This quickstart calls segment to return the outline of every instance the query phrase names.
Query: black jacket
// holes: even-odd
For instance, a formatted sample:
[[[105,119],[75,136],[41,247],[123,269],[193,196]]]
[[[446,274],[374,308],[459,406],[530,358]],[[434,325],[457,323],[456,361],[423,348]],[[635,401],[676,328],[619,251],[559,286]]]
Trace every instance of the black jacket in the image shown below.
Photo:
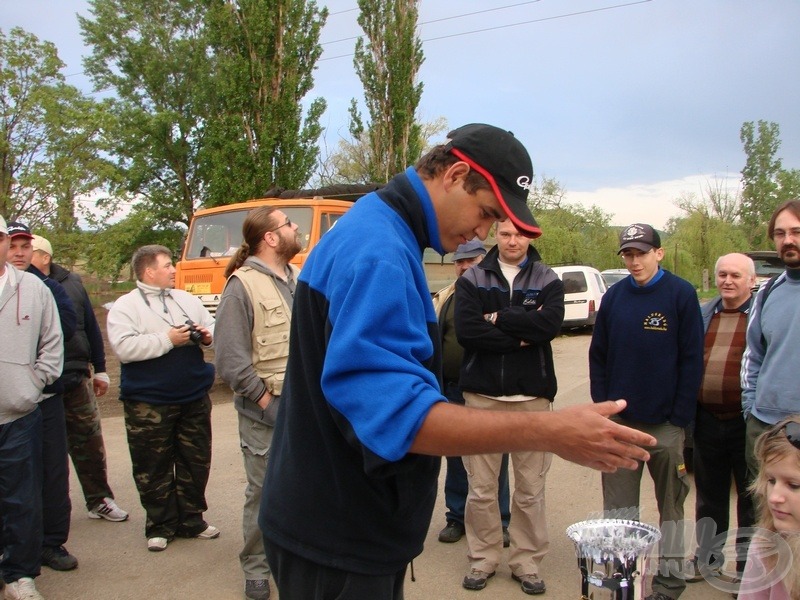
[[[74,336],[65,343],[64,373],[75,371],[83,375],[89,376],[89,362],[93,364],[96,372],[106,372],[104,348],[102,334],[87,292],[82,283],[81,277],[57,264],[52,263],[50,277],[61,284],[72,302],[76,312],[77,324]]]
[[[557,385],[550,342],[558,335],[564,318],[564,289],[561,281],[552,269],[543,264],[537,251],[531,245],[521,270],[515,279],[512,294],[498,262],[499,253],[496,245],[479,264],[469,269],[456,283],[455,323],[458,341],[466,350],[459,383],[462,390],[491,396],[512,395],[518,394],[555,399]],[[492,324],[484,320],[484,314],[498,312],[496,322]],[[521,341],[529,344],[521,347]]]

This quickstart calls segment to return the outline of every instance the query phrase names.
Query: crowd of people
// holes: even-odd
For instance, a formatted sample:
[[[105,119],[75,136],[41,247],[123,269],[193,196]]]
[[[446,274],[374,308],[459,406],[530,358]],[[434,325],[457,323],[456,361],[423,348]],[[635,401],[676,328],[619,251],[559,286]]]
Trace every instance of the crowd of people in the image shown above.
[[[660,266],[665,254],[657,230],[641,222],[622,229],[618,254],[631,275],[608,289],[600,306],[588,356],[592,403],[559,409],[552,343],[564,319],[564,285],[530,242],[543,233],[526,204],[533,173],[528,153],[510,131],[475,123],[450,132],[447,143],[436,147],[382,188],[360,199],[320,241],[300,273],[290,262],[300,249],[298,227],[281,210],[266,207],[251,210],[244,222],[241,245],[226,268],[227,281],[215,317],[192,294],[176,289],[171,250],[159,245],[142,246],[130,259],[137,286],[112,304],[107,321],[108,342],[121,364],[120,391],[134,480],[146,517],[144,532],[148,551],[163,552],[175,537],[215,540],[221,531],[204,520],[211,455],[210,389],[216,374],[231,387],[247,484],[242,509],[243,546],[239,555],[246,600],[269,600],[273,581],[282,600],[323,598],[401,600],[407,567],[420,552],[430,526],[442,456],[447,457],[445,526],[438,540],[452,544],[466,536],[464,589],[483,590],[504,558],[524,594],[546,593],[544,560],[549,547],[545,498],[546,478],[553,455],[602,471],[603,510],[609,515],[638,519],[641,478],[645,464],[653,478],[663,538],[648,600],[677,600],[689,581],[727,581],[742,600],[799,599],[800,575],[793,567],[800,543],[800,401],[792,384],[800,276],[800,200],[777,207],[768,230],[787,269],[753,295],[754,263],[741,253],[721,256],[714,269],[719,296],[701,307],[691,285]],[[107,482],[106,459],[96,401],[109,387],[99,326],[80,278],[54,262],[52,244],[22,223],[0,220],[0,324],[4,342],[19,350],[0,359],[0,495],[2,573],[8,599],[42,599],[33,582],[43,565],[58,570],[75,569],[79,560],[67,551],[70,511],[67,457],[71,455],[91,519],[127,520]],[[686,427],[694,427],[697,547],[685,563],[682,524],[689,482],[682,448]],[[431,299],[420,260],[424,248],[453,253],[457,280]],[[757,524],[754,535],[736,534],[734,570],[725,567],[731,480],[737,489],[737,532]],[[483,242],[494,226],[497,244],[487,250]],[[215,364],[205,361],[204,351],[214,344]]]

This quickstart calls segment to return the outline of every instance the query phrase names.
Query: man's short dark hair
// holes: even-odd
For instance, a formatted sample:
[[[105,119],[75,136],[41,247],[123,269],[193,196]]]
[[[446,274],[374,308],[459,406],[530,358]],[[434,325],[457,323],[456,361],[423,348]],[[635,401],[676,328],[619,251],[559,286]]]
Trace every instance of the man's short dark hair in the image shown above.
[[[774,239],[774,235],[775,223],[779,214],[784,211],[787,210],[793,214],[796,218],[800,220],[800,199],[792,199],[794,200],[789,200],[783,203],[776,208],[771,217],[768,226],[768,235],[770,239]]]
[[[445,145],[437,145],[419,159],[415,165],[415,169],[423,179],[431,179],[448,169],[452,165],[461,160],[460,158],[446,150]],[[467,193],[473,194],[480,190],[492,190],[491,185],[485,177],[472,168],[466,176],[464,187]]]
[[[161,245],[147,245],[141,247],[135,251],[131,261],[131,265],[137,281],[142,281],[144,273],[147,268],[153,266],[156,262],[159,255],[164,255],[172,257],[172,253],[170,249]]]

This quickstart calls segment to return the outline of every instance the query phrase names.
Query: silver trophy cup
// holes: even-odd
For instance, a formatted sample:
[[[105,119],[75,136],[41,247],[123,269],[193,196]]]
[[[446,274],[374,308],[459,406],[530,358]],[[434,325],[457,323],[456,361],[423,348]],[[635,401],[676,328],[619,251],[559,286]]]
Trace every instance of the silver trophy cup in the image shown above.
[[[581,598],[587,600],[638,600],[643,597],[641,584],[637,586],[635,580],[644,573],[643,563],[648,552],[661,536],[660,531],[653,526],[635,521],[618,519],[599,519],[579,522],[567,527],[566,535],[574,542],[582,578],[581,588],[582,592]]]

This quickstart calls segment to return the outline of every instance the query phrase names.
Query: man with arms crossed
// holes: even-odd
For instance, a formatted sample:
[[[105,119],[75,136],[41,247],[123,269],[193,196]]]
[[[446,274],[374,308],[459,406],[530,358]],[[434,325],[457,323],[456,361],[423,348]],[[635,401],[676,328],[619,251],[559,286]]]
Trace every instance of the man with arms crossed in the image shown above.
[[[292,305],[298,270],[288,263],[301,248],[296,224],[292,223],[282,211],[267,206],[251,210],[242,226],[243,242],[225,270],[227,281],[216,314],[215,362],[219,375],[234,390],[234,405],[238,413],[239,434],[247,481],[243,514],[244,546],[238,557],[245,576],[245,597],[249,600],[268,600],[270,596],[269,578],[270,572],[258,523],[258,514],[277,410],[281,394],[289,347],[289,329]]]
[[[436,319],[421,260],[424,248],[431,247],[443,254],[472,238],[485,239],[493,222],[509,218],[530,236],[540,232],[525,202],[534,173],[526,150],[508,131],[475,123],[450,132],[450,143],[437,147],[381,189],[358,200],[317,245],[302,270],[295,293],[288,364],[259,518],[271,570],[282,600],[336,597],[341,600],[401,598],[407,564],[420,553],[430,524],[442,456],[527,450],[551,450],[570,460],[602,469],[632,468],[649,454],[635,444],[650,444],[652,437],[615,424],[606,417],[624,408],[624,402],[581,406],[551,413],[517,414],[475,410],[448,403],[439,388],[440,353]]]
[[[486,411],[507,411],[516,414],[550,411],[557,389],[551,342],[559,333],[564,317],[564,285],[554,271],[542,263],[538,252],[509,219],[497,225],[497,244],[480,264],[469,270],[457,281],[456,304],[457,337],[466,350],[460,380],[467,406]],[[512,517],[509,529],[510,551],[508,562],[514,580],[519,581],[525,594],[542,594],[546,588],[541,572],[541,564],[549,549],[545,504],[545,482],[552,458],[551,452],[519,451],[510,454],[514,475],[514,490],[511,507]],[[496,483],[501,461],[501,454],[479,454],[464,458],[469,479],[466,518],[469,569],[462,582],[464,589],[482,590],[496,570],[502,556],[502,545]]]

